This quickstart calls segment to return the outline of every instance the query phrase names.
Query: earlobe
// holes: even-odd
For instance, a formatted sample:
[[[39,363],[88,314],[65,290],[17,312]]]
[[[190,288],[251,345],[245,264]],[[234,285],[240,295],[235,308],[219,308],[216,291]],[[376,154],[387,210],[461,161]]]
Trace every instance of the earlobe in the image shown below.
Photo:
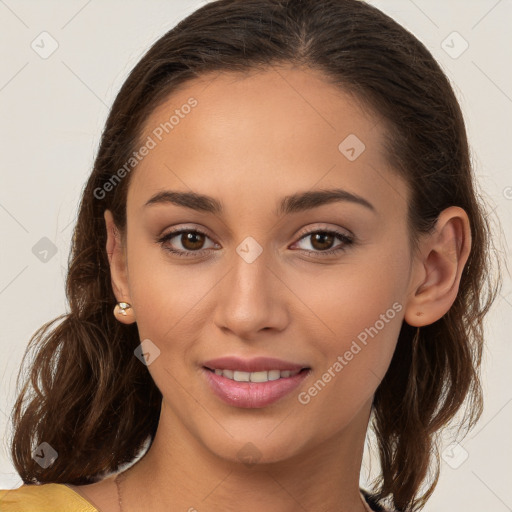
[[[417,270],[412,277],[409,299],[407,305],[404,319],[411,326],[419,327],[431,324],[438,320],[450,309],[456,298],[459,288],[462,272],[469,256],[471,247],[471,233],[470,224],[467,214],[462,208],[453,206],[446,209],[439,215],[434,232],[425,236],[418,255],[416,265]]]
[[[130,304],[130,296],[127,276],[126,257],[121,235],[114,221],[113,216],[110,210],[105,210],[104,215],[107,235],[106,248],[108,258],[110,266],[111,282],[114,294],[118,302],[113,309],[115,317],[121,322],[127,324],[132,324],[135,320],[133,308],[131,305],[127,308],[120,307],[119,304]]]

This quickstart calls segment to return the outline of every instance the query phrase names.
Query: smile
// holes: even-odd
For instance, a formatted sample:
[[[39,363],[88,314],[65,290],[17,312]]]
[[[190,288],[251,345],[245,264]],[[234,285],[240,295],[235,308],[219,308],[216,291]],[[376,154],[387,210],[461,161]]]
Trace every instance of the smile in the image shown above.
[[[278,401],[291,393],[306,379],[311,372],[311,368],[304,368],[300,370],[274,370],[249,372],[227,369],[213,369],[203,366],[203,374],[206,378],[206,382],[211,391],[226,404],[240,408],[260,408],[268,406]]]

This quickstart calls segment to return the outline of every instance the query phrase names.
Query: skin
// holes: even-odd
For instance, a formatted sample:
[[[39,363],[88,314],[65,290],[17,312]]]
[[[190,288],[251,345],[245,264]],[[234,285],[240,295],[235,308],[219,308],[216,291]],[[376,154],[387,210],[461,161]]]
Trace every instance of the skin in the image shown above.
[[[292,512],[300,511],[364,511],[357,487],[372,398],[389,365],[403,320],[414,326],[428,325],[442,317],[454,302],[471,243],[469,221],[464,210],[453,206],[441,212],[434,233],[421,237],[419,251],[412,255],[406,221],[408,187],[388,166],[382,146],[385,125],[375,116],[312,70],[284,67],[244,75],[228,73],[202,76],[174,93],[147,120],[143,140],[192,96],[199,103],[139,164],[131,177],[127,201],[127,233],[119,233],[108,210],[104,213],[113,289],[117,299],[133,305],[128,316],[117,316],[123,323],[137,322],[141,340],[149,338],[162,352],[147,368],[164,397],[157,435],[148,453],[128,471],[122,488],[124,511],[147,510],[247,511]],[[202,362],[228,354],[248,358],[264,355],[310,366],[311,372],[297,391],[264,408],[244,409],[224,404],[211,392],[202,373]],[[342,188],[371,202],[376,212],[352,202],[335,202],[283,217],[273,212],[283,196],[307,190]],[[366,328],[371,326],[396,303],[402,308],[306,406],[298,401],[298,393],[309,389]],[[161,190],[191,191],[215,197],[225,206],[222,216],[168,204],[143,207],[149,198]],[[198,228],[208,233],[195,245],[207,253],[180,259],[154,240],[174,228]],[[73,487],[103,511],[119,510],[112,476],[96,484]],[[303,231],[337,230],[354,236],[354,243],[338,253],[322,257],[322,246]],[[350,134],[355,134],[367,147],[355,161],[349,161],[337,147]],[[248,264],[235,250],[250,235],[264,250],[254,262]],[[255,465],[245,465],[237,453],[249,442],[255,447],[259,458]],[[166,247],[193,252],[195,246],[176,236]],[[334,237],[328,249],[344,245]]]

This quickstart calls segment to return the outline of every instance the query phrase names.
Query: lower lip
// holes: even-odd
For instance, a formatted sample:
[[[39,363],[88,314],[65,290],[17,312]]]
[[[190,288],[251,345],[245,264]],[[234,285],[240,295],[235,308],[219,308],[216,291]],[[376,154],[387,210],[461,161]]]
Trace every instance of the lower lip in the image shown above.
[[[261,408],[270,405],[285,396],[291,392],[301,384],[308,374],[310,370],[304,370],[294,376],[261,383],[243,382],[235,381],[216,374],[208,369],[203,368],[208,382],[212,390],[221,400],[230,405],[243,408]]]

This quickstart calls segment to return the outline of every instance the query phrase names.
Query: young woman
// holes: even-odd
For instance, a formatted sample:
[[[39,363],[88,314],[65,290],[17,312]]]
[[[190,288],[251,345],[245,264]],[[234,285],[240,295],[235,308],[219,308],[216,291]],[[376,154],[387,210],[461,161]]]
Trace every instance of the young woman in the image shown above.
[[[228,511],[317,511],[420,510],[433,492],[439,471],[436,435],[466,403],[463,426],[471,427],[481,414],[481,394],[478,373],[483,340],[482,320],[496,295],[498,284],[489,280],[490,240],[483,206],[477,199],[462,114],[449,82],[427,49],[406,30],[376,8],[356,0],[218,0],[198,9],[155,43],[130,74],[113,104],[91,176],[83,192],[67,280],[70,313],[45,325],[33,336],[39,350],[13,411],[12,461],[26,485],[1,495],[2,511]],[[371,489],[359,489],[363,447],[369,429],[375,434],[381,470]]]

